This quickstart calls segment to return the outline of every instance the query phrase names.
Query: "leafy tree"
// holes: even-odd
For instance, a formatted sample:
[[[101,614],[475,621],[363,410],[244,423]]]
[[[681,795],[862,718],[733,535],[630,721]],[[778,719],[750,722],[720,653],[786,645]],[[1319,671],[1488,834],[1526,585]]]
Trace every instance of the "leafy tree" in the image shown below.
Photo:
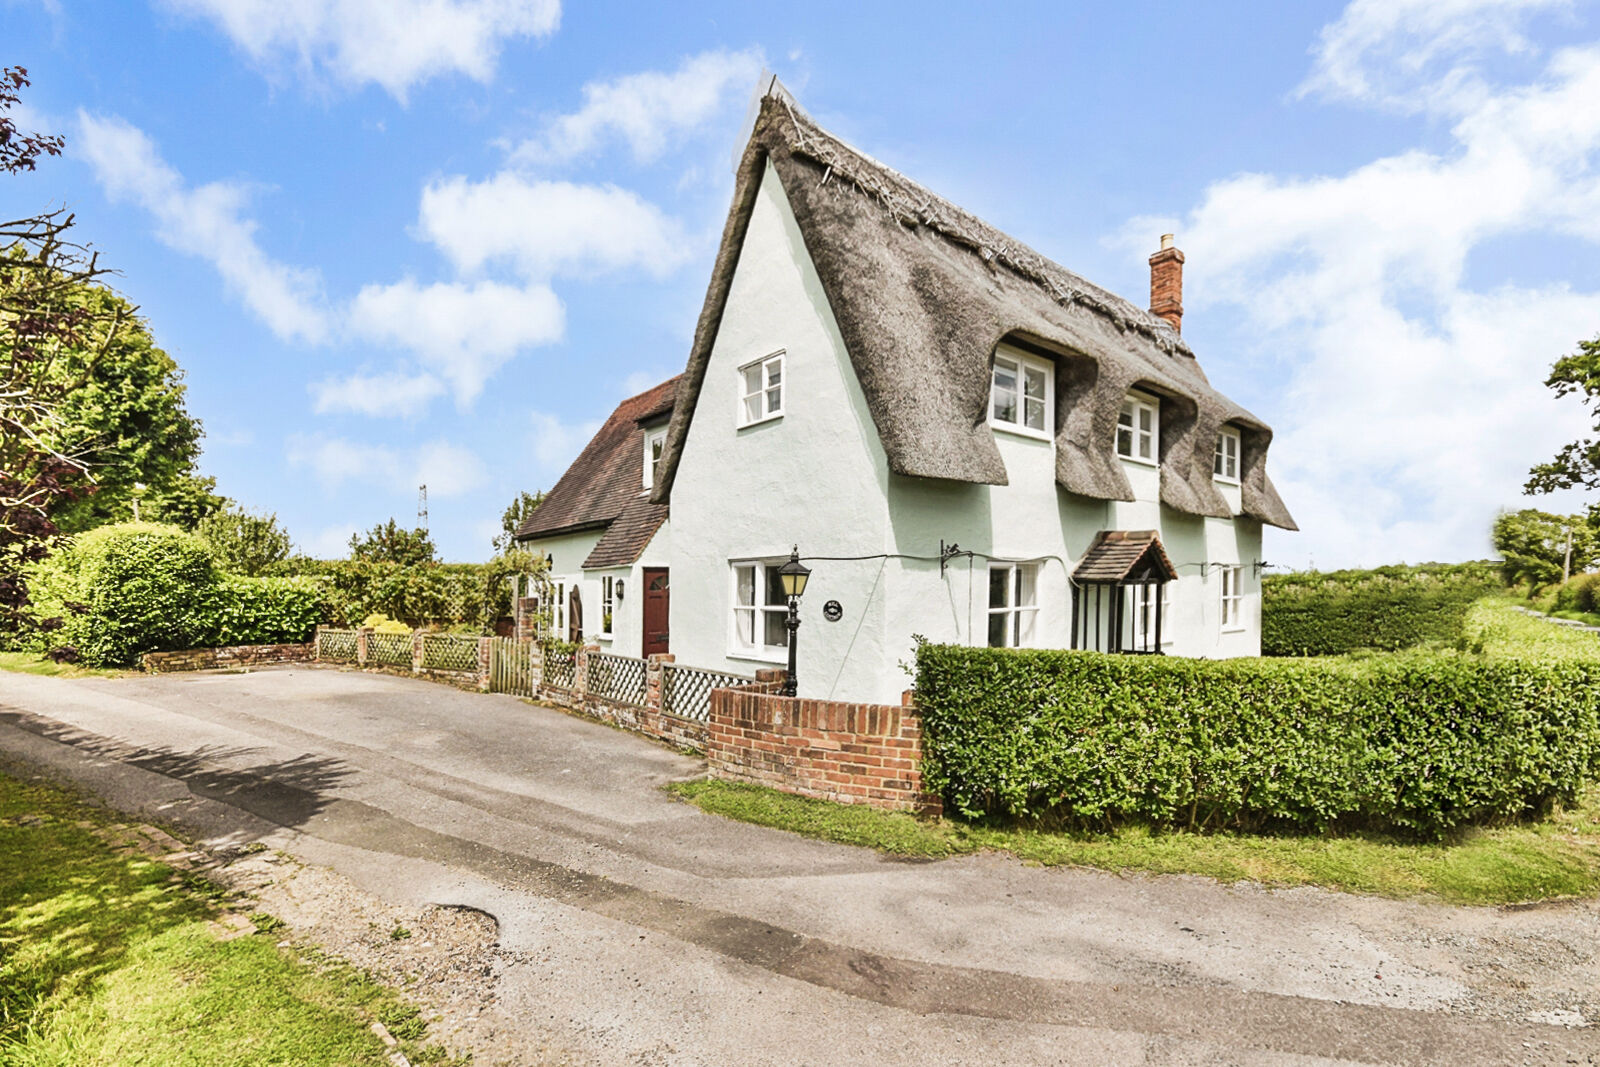
[[[120,317],[124,327],[97,353],[65,349],[53,372],[76,384],[56,409],[60,423],[48,440],[60,453],[82,456],[96,484],[92,493],[57,505],[50,516],[63,533],[73,533],[134,517],[134,499],[139,501],[139,518],[195,529],[201,519],[227,503],[214,492],[215,480],[195,474],[203,427],[186,411],[184,377],[176,362],[153,342],[147,323],[135,315],[132,305],[103,286],[87,285],[80,294],[85,307],[100,318]]]
[[[399,526],[392,517],[387,523],[376,525],[364,535],[360,534],[353,535],[350,540],[351,558],[358,561],[395,563],[405,567],[437,563],[437,550],[428,531],[422,528],[408,530]]]
[[[1504,560],[1502,570],[1507,583],[1528,582],[1531,594],[1541,586],[1561,581],[1569,534],[1571,538],[1571,574],[1580,573],[1593,567],[1600,556],[1600,540],[1583,515],[1562,516],[1531,509],[1524,509],[1516,512],[1505,512],[1497,517],[1492,530],[1493,544]]]
[[[1564,446],[1551,461],[1533,467],[1524,491],[1529,495],[1540,494],[1571,487],[1600,488],[1600,439],[1584,438]],[[1557,359],[1545,384],[1556,392],[1557,398],[1578,392],[1596,424],[1596,430],[1600,433],[1600,334],[1594,340],[1580,341],[1576,352]]]
[[[508,552],[513,547],[515,531],[543,502],[546,494],[542,491],[530,492],[522,490],[502,514],[502,532],[493,539],[494,552],[498,555]]]
[[[288,558],[292,545],[290,535],[277,523],[276,514],[257,515],[240,508],[228,508],[211,514],[200,520],[197,531],[211,546],[218,564],[226,571],[249,576],[258,576],[275,564]]]
[[[0,634],[14,634],[39,624],[29,594],[25,568],[45,558],[57,528],[50,515],[88,488],[87,462],[53,444],[63,423],[60,409],[82,378],[59,370],[66,353],[81,353],[80,368],[88,368],[125,326],[122,309],[86,301],[87,284],[106,274],[93,252],[69,239],[74,216],[61,209],[0,223]],[[61,154],[62,138],[19,131],[9,113],[29,82],[24,67],[0,68],[0,174],[33,171],[41,158]]]

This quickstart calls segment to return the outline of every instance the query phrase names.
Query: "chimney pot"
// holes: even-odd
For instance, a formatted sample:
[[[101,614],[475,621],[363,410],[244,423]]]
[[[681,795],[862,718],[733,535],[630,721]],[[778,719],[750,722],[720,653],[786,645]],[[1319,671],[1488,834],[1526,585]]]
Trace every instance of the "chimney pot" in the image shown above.
[[[1180,333],[1183,312],[1182,301],[1182,290],[1184,254],[1175,245],[1175,234],[1163,234],[1160,241],[1160,249],[1149,257],[1151,273],[1151,290],[1150,311],[1168,321]]]

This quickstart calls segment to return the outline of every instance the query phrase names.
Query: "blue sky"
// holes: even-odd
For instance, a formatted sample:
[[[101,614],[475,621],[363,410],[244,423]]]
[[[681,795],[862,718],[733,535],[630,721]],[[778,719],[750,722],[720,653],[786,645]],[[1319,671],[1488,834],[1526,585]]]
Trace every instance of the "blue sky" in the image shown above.
[[[1551,361],[1600,331],[1600,26],[1594,4],[1553,0],[1389,0],[1379,3],[693,5],[560,4],[558,0],[159,0],[110,4],[0,0],[0,62],[30,68],[25,123],[68,137],[68,157],[0,185],[0,217],[66,203],[188,377],[191,410],[207,427],[203,469],[245,507],[275,512],[305,550],[336,554],[352,530],[414,515],[418,483],[429,484],[431,526],[447,558],[483,559],[503,506],[520,489],[548,488],[615,402],[682,369],[731,191],[731,159],[758,71],[775,71],[824,126],[1087,277],[1142,304],[1158,234],[1175,230],[1187,256],[1185,333],[1214,383],[1277,429],[1270,467],[1303,532],[1267,537],[1272,562],[1322,566],[1483,556],[1494,511],[1520,505],[1525,469],[1586,429],[1581,409],[1540,385]],[[1576,510],[1577,495],[1536,503]]]

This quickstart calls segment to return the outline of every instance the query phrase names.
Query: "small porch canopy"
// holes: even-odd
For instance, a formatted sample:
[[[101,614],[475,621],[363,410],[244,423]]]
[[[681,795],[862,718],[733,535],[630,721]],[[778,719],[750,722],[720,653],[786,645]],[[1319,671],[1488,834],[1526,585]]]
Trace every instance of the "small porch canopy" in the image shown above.
[[[1100,531],[1072,574],[1072,648],[1101,651],[1161,654],[1163,587],[1178,576],[1155,530],[1137,531]]]

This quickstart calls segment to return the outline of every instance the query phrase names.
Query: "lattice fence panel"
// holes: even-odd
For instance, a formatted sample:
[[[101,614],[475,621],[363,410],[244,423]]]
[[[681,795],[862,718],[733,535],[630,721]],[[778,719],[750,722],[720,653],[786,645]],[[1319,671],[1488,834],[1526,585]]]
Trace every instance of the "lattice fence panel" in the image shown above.
[[[603,653],[591,653],[588,658],[587,692],[622,703],[640,706],[646,705],[646,660]]]
[[[561,651],[547,647],[543,652],[542,675],[543,684],[564,689],[574,689],[576,685],[576,653],[572,651]]]
[[[517,641],[512,638],[496,637],[491,639],[490,680],[490,691],[533,697],[531,659],[532,643],[528,641]]]
[[[411,667],[413,659],[413,639],[411,633],[387,633],[373,632],[368,635],[367,646],[367,662],[395,666]]]
[[[709,697],[712,689],[742,686],[754,682],[755,678],[665,663],[662,685],[663,711],[698,721],[706,721],[709,716]]]
[[[426,634],[423,638],[423,669],[476,672],[478,668],[478,638],[460,635]]]
[[[338,630],[322,629],[318,635],[317,657],[322,660],[352,662],[357,659],[357,633],[353,630]]]

